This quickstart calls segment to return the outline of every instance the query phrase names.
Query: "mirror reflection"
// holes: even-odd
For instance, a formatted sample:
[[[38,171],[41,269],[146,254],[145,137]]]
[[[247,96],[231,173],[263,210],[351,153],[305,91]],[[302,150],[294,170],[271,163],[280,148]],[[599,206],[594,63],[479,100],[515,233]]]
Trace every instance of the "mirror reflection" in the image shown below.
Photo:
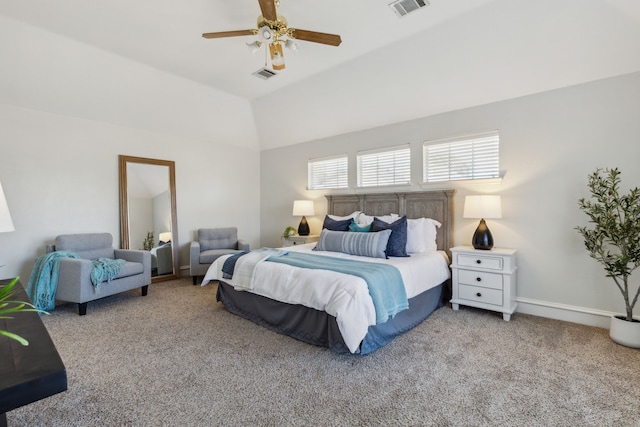
[[[152,252],[152,281],[167,280],[179,276],[179,268],[175,200],[175,179],[174,162],[168,161],[127,156],[120,156],[121,225],[121,244],[123,248],[146,250]]]

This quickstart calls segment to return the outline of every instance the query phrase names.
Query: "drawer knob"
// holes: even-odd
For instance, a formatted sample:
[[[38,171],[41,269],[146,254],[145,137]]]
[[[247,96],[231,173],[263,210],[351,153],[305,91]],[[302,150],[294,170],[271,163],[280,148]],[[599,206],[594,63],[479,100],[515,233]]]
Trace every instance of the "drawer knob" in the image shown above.
[[[481,297],[483,295],[479,292],[477,292],[476,295],[477,297]]]
[[[481,277],[477,277],[476,280],[477,282],[481,282],[482,281]]]
[[[483,262],[479,259],[477,259],[476,262],[477,264],[481,264]]]

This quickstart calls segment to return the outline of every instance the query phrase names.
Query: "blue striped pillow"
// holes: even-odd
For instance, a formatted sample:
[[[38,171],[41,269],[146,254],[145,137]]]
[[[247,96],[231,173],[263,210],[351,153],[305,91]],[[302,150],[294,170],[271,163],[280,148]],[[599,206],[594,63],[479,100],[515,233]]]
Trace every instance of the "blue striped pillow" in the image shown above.
[[[374,233],[361,233],[334,231],[324,229],[321,233],[317,244],[314,250],[338,252],[354,255],[377,258],[386,258],[385,252],[389,238],[391,234],[391,230],[385,230]]]

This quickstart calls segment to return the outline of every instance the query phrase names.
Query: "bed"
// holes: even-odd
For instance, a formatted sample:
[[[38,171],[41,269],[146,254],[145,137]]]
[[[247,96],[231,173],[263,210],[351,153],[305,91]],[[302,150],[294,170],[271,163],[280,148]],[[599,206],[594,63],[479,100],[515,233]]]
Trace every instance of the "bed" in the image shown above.
[[[325,250],[314,250],[316,243],[278,249],[263,249],[267,254],[254,251],[233,260],[233,264],[242,262],[244,267],[231,276],[223,271],[223,267],[228,268],[232,256],[221,257],[209,268],[202,285],[218,280],[217,299],[229,311],[274,331],[314,345],[326,347],[337,353],[367,354],[386,345],[399,335],[418,325],[448,300],[450,293],[449,249],[452,243],[454,190],[446,191],[338,195],[327,195],[327,214],[338,220],[363,213],[367,216],[385,218],[391,223],[398,218],[407,217],[409,235],[416,230],[416,226],[424,217],[440,225],[433,237],[433,248],[410,253],[408,257],[375,258]],[[287,263],[300,257],[303,263],[312,259],[314,263],[353,263],[359,271],[392,271],[403,279],[406,305],[382,315],[380,305],[394,298],[385,295],[375,298],[370,277],[358,277],[333,269],[302,268]],[[382,233],[333,233],[355,239],[361,235],[380,239],[390,235],[384,229]],[[330,233],[324,230],[317,247],[327,250]],[[246,271],[250,258],[277,262],[256,262]],[[251,272],[246,282],[240,280],[247,271]]]

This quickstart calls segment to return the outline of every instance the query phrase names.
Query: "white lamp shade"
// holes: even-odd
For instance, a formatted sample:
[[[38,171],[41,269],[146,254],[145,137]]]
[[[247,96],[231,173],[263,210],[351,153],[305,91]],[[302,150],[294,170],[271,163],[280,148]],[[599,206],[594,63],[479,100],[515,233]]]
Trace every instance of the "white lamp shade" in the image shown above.
[[[471,195],[465,197],[465,200],[463,216],[465,218],[491,219],[496,218],[502,218],[501,205],[501,199],[499,195]]]
[[[0,182],[0,232],[10,232],[15,230],[10,213],[6,200],[2,186]]]
[[[171,241],[172,237],[172,235],[170,231],[166,231],[168,232],[163,232],[159,234],[159,240],[162,242],[166,242],[164,243]]]
[[[292,216],[312,216],[315,214],[314,209],[314,205],[312,200],[295,200],[294,203]]]

